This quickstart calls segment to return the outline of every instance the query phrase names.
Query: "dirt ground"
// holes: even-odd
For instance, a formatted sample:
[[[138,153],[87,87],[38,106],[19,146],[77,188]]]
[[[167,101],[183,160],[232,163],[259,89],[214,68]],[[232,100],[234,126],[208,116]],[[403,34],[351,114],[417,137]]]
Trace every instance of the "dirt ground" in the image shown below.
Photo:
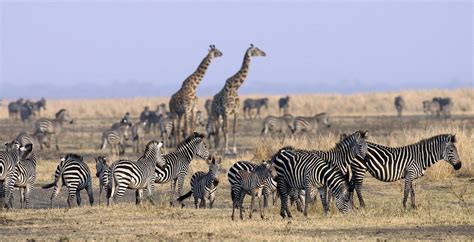
[[[281,240],[369,239],[424,240],[452,239],[467,240],[474,238],[474,178],[460,173],[441,179],[436,179],[424,177],[415,181],[418,209],[404,211],[401,206],[402,182],[386,183],[380,182],[367,175],[364,191],[367,208],[358,209],[347,215],[340,214],[332,204],[330,215],[324,217],[319,199],[312,205],[309,218],[305,218],[293,208],[295,218],[290,223],[279,216],[279,202],[267,210],[267,218],[263,221],[257,215],[251,221],[246,217],[244,221],[230,221],[231,209],[230,192],[226,171],[235,161],[254,158],[255,143],[260,140],[261,120],[240,120],[237,140],[239,153],[238,157],[226,157],[222,169],[215,208],[195,210],[191,200],[186,200],[186,208],[169,207],[168,196],[169,184],[157,185],[156,205],[146,204],[142,206],[134,206],[133,191],[128,191],[119,204],[108,207],[103,205],[98,206],[98,180],[94,177],[94,197],[96,202],[92,208],[87,203],[87,193],[82,192],[83,207],[66,209],[66,192],[64,188],[55,201],[54,209],[48,209],[51,190],[42,190],[40,186],[52,180],[59,156],[72,152],[83,155],[93,174],[95,170],[94,156],[108,154],[108,150],[99,151],[101,132],[112,124],[116,119],[76,119],[74,124],[65,126],[65,134],[60,137],[61,151],[50,150],[38,151],[37,182],[31,198],[33,210],[20,210],[18,193],[16,193],[15,209],[0,211],[0,240],[66,240],[89,239],[118,239],[122,240],[141,239],[166,240],[226,240],[230,239]],[[397,146],[396,137],[412,131],[435,134],[441,130],[462,131],[466,144],[463,152],[471,152],[473,141],[474,116],[455,116],[451,119],[430,119],[420,115],[400,118],[389,116],[331,117],[331,129],[322,128],[317,136],[308,136],[309,140],[328,136],[337,137],[342,133],[357,130],[370,130],[370,140]],[[3,119],[0,123],[0,139],[6,142],[22,131],[33,132],[33,124],[23,124]],[[190,173],[208,169],[204,161],[197,159],[192,162]],[[472,160],[464,160],[463,169],[474,169]],[[137,158],[138,154],[132,154],[131,148],[127,148],[126,158]],[[185,190],[189,189],[189,174],[185,183]],[[452,167],[440,163],[447,172]],[[160,136],[148,135],[149,140]],[[109,157],[113,161],[119,157]]]

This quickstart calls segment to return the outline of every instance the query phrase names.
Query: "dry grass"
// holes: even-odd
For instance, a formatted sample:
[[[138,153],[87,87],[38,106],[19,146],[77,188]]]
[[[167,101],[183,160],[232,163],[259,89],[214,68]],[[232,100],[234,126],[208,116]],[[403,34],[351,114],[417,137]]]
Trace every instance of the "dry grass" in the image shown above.
[[[370,115],[395,115],[395,111],[393,103],[395,96],[400,95],[404,97],[407,107],[406,114],[422,114],[422,101],[429,100],[435,96],[443,96],[450,97],[454,100],[453,114],[474,114],[474,89],[470,88],[464,89],[444,90],[405,91],[397,92],[362,93],[349,95],[335,94],[305,94],[291,95],[291,105],[290,109],[291,113],[298,115],[312,115],[319,112],[328,112],[332,115],[347,115],[351,116]],[[155,109],[158,104],[164,103],[168,104],[169,99],[164,97],[158,97],[154,98],[105,99],[97,99],[83,100],[79,99],[69,100],[48,100],[47,105],[47,109],[44,113],[44,116],[53,116],[56,111],[62,108],[66,108],[70,110],[72,116],[80,116],[84,118],[98,118],[109,117],[118,118],[128,110],[133,116],[138,116],[145,106]],[[270,103],[268,113],[274,114],[278,113],[278,100],[281,96],[257,95],[242,95],[241,100],[248,98],[257,98],[266,96],[270,99]],[[213,97],[199,97],[198,107],[203,111],[205,99]],[[0,119],[8,117],[7,108],[0,108]],[[4,101],[5,107],[7,102]]]

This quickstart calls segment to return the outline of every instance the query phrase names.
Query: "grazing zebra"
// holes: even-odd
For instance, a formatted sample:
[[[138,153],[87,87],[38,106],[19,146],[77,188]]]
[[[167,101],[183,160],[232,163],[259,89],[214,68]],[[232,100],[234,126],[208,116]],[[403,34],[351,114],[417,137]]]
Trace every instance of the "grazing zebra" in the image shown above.
[[[260,135],[262,136],[266,136],[271,132],[276,132],[285,134],[290,134],[292,131],[292,125],[294,121],[294,117],[293,116],[289,114],[285,114],[285,115],[281,117],[271,116],[271,115],[266,117],[263,122],[263,127]]]
[[[55,116],[57,118],[53,119],[41,118],[37,120],[35,125],[36,127],[36,132],[40,132],[52,136],[56,137],[55,138],[56,149],[59,150],[58,140],[58,136],[62,131],[63,126],[64,122],[68,122],[71,124],[73,123],[73,119],[69,116],[69,112],[65,109],[62,109],[57,112]]]
[[[432,101],[428,100],[426,100],[422,102],[423,108],[423,112],[427,114],[428,115],[430,114],[434,116],[439,116],[441,109],[440,104],[437,102]]]
[[[15,181],[14,186],[19,188],[20,196],[20,203],[21,208],[29,208],[29,197],[34,184],[36,179],[36,165],[37,163],[35,154],[32,152],[33,146],[32,144],[27,144],[23,147],[27,150],[22,154],[18,164],[17,165],[13,176]],[[13,206],[13,193],[9,201],[11,209]]]
[[[438,117],[441,113],[442,114],[446,117],[450,117],[451,113],[451,110],[453,106],[453,103],[449,97],[448,98],[438,97],[434,97],[431,102],[435,102],[439,104],[440,110],[438,114]]]
[[[398,116],[400,117],[402,116],[402,112],[406,107],[405,102],[402,96],[397,96],[396,98],[395,96],[394,103],[395,107],[397,111]]]
[[[279,107],[279,115],[281,116],[287,114],[289,114],[289,106],[290,98],[291,97],[287,96],[279,99],[278,103]],[[282,112],[283,110],[283,114]]]
[[[254,99],[249,98],[244,100],[243,113],[244,111],[244,118],[247,119],[247,118],[251,119],[252,117],[251,113],[252,109],[256,109],[258,111],[257,112],[254,118],[261,118],[260,113],[260,108],[264,106],[268,111],[268,98]]]
[[[40,132],[40,133],[37,132],[31,135],[26,133],[27,132],[20,132],[15,139],[16,140],[22,145],[20,146],[24,146],[27,144],[33,144],[33,147],[40,147],[41,151],[43,149],[43,145],[47,147],[48,148],[50,148],[51,142],[50,144],[50,139],[49,135]]]
[[[324,113],[319,113],[314,115],[314,116],[309,117],[305,117],[299,116],[294,119],[293,124],[292,133],[295,134],[298,132],[316,132],[316,131],[320,125],[321,124],[325,125],[329,129],[331,125],[329,124],[328,115],[326,112],[322,112]]]
[[[390,182],[405,179],[403,202],[403,207],[406,208],[406,201],[410,192],[411,197],[411,204],[412,208],[416,208],[415,201],[415,192],[412,184],[414,180],[422,176],[427,168],[431,166],[440,160],[444,160],[451,164],[455,170],[461,169],[461,162],[455,144],[456,140],[455,135],[447,134],[442,134],[425,139],[410,145],[394,148],[368,142],[368,151],[366,159],[362,159],[358,157],[352,161],[352,167],[353,179],[361,208],[366,206],[362,197],[362,184],[364,176],[367,170],[373,177],[381,181]]]
[[[190,181],[191,189],[189,192],[182,196],[177,199],[180,204],[185,199],[193,195],[194,199],[195,208],[198,209],[199,200],[201,200],[200,208],[201,207],[207,208],[207,204],[212,209],[215,199],[215,194],[217,187],[219,183],[218,174],[219,169],[222,159],[216,159],[216,157],[212,157],[211,161],[207,161],[209,168],[207,173],[201,171],[193,174]],[[184,204],[181,205],[184,207]]]
[[[233,205],[237,207],[239,206],[239,202],[241,178],[239,172],[243,170],[244,171],[250,172],[258,165],[247,161],[238,161],[232,165],[228,172],[228,180],[231,187],[231,198]],[[271,194],[273,205],[274,205],[276,201],[276,190],[277,185],[275,179],[270,179],[268,183],[265,183],[269,186],[264,187],[263,191],[264,201],[264,206],[267,207],[268,205],[268,198]]]
[[[350,196],[352,192],[353,188],[349,183],[347,179],[336,167],[332,167],[329,163],[314,151],[298,150],[291,147],[284,147],[277,152],[272,158],[272,163],[276,169],[277,175],[276,179],[277,183],[277,188],[280,195],[281,205],[280,214],[284,219],[286,215],[290,219],[292,216],[288,207],[288,196],[292,189],[304,189],[306,194],[306,198],[310,197],[311,189],[313,186],[317,186],[322,200],[325,214],[327,214],[328,209],[326,197],[328,187],[336,198],[336,206],[341,212],[345,213],[349,212],[352,208]],[[307,216],[307,203],[305,203],[304,215]]]
[[[24,102],[23,98],[21,98],[16,101],[10,102],[8,105],[9,118],[13,119],[17,119],[20,112],[22,106]]]
[[[208,118],[212,115],[210,115],[211,113],[212,103],[212,99],[206,99],[205,103],[204,107],[205,106],[206,113]]]
[[[105,189],[106,195],[107,193],[108,186],[108,182],[109,176],[108,178],[109,170],[109,166],[108,166],[106,158],[102,156],[99,156],[95,158],[96,162],[96,176],[99,180],[99,206],[101,203],[101,198],[103,189]]]
[[[140,153],[143,147],[145,138],[145,130],[147,125],[147,121],[143,121],[142,123],[141,121],[132,125],[131,130],[132,140],[134,144],[133,151],[137,153]]]
[[[116,155],[121,155],[125,153],[125,141],[128,140],[129,134],[129,130],[131,125],[129,122],[128,124],[122,125],[119,127],[115,129],[110,129],[106,131],[103,132],[102,139],[101,150],[104,150],[108,144],[110,148],[110,151],[111,155],[118,154]],[[114,153],[114,151],[115,150],[118,152]]]
[[[249,218],[252,218],[255,196],[258,200],[261,218],[264,219],[264,206],[262,204],[261,198],[263,194],[264,189],[268,189],[272,184],[273,177],[276,175],[274,171],[270,162],[265,161],[259,165],[254,167],[251,171],[241,170],[238,173],[240,178],[238,186],[239,193],[236,193],[237,197],[236,196],[234,200],[238,201],[238,205],[233,204],[232,220],[234,220],[235,207],[240,207],[240,219],[243,220],[243,201],[246,194],[251,194],[251,202]]]
[[[21,157],[26,150],[18,141],[15,140],[8,143],[5,143],[6,151],[0,151],[0,210],[4,207],[9,208],[9,202],[12,195],[13,188],[15,183],[15,178],[14,174],[18,163]]]
[[[52,208],[54,199],[58,194],[62,186],[66,186],[69,189],[67,203],[69,208],[71,208],[74,197],[76,197],[77,205],[80,206],[81,204],[81,200],[80,191],[84,189],[87,191],[90,205],[92,206],[94,201],[93,196],[92,183],[92,179],[89,168],[83,160],[82,156],[75,154],[68,154],[64,157],[60,157],[60,162],[57,167],[55,173],[53,182],[42,186],[43,189],[47,189],[53,187],[53,191],[51,197],[50,204],[50,208]]]
[[[153,204],[154,183],[156,178],[155,167],[160,167],[165,165],[161,150],[163,143],[153,140],[147,144],[143,155],[136,162],[128,160],[119,160],[115,162],[110,166],[108,176],[109,178],[107,192],[107,205],[110,205],[110,201],[111,197],[115,201],[123,195],[127,189],[132,189],[136,190],[136,205],[142,204],[144,188],[148,193],[148,200]]]
[[[195,132],[180,143],[175,151],[164,155],[165,165],[163,166],[157,165],[155,169],[157,176],[156,183],[166,183],[171,181],[170,203],[173,207],[173,202],[175,198],[176,184],[178,184],[178,196],[181,196],[183,187],[184,179],[189,169],[190,162],[197,156],[205,160],[207,160],[209,156],[209,151],[204,140],[204,135]]]

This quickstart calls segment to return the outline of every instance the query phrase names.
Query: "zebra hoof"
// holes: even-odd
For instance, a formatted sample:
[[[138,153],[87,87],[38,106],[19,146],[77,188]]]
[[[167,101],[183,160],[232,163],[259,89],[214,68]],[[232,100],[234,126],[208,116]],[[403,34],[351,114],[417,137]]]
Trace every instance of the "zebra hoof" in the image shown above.
[[[184,208],[186,206],[183,204],[181,204],[181,208]]]

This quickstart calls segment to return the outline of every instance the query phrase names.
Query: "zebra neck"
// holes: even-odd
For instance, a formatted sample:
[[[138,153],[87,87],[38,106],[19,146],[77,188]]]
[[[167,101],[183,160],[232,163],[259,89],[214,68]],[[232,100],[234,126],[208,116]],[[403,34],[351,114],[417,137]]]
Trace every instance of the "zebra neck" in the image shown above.
[[[424,170],[434,164],[440,160],[442,160],[443,146],[433,141],[434,142],[429,142],[421,144],[416,144],[411,146],[411,152],[412,152],[420,157],[416,157],[416,160],[420,163],[421,163],[423,170]]]

